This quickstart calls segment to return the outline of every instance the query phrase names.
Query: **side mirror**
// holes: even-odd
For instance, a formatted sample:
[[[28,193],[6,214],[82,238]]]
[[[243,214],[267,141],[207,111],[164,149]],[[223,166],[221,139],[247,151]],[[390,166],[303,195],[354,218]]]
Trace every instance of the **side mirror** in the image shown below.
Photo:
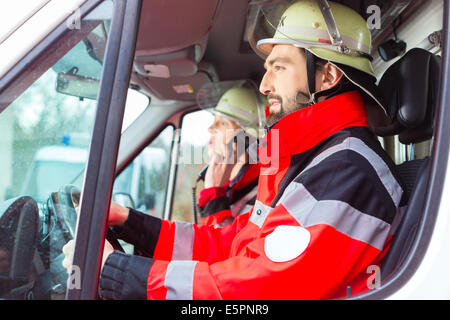
[[[145,194],[144,199],[139,203],[139,207],[144,206],[145,208],[145,210],[150,210],[155,208],[155,195],[153,192],[149,192]]]
[[[130,194],[121,192],[117,192],[119,193],[114,193],[112,199],[115,202],[124,207],[127,207],[135,209],[135,204]]]

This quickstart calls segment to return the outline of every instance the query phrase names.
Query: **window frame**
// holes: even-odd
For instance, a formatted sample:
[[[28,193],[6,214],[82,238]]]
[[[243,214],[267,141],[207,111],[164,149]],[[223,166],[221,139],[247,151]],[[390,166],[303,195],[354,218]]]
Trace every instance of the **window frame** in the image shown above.
[[[154,141],[156,139],[160,136],[161,133],[169,127],[172,127],[173,132],[172,141],[169,150],[169,174],[167,175],[166,182],[165,194],[164,198],[163,216],[164,218],[164,212],[166,212],[166,207],[168,204],[167,200],[169,196],[168,195],[169,189],[170,169],[172,165],[172,157],[173,151],[175,144],[175,136],[177,127],[171,122],[166,122],[160,129],[156,131],[157,132],[150,137],[140,148],[138,148],[130,154],[128,155],[127,160],[121,163],[121,165],[116,167],[116,171],[113,184],[114,184],[115,180],[134,160],[145,148],[150,146]]]
[[[98,97],[98,103],[89,156],[81,198],[79,217],[76,230],[73,266],[79,266],[80,287],[68,288],[66,296],[66,300],[76,300],[97,299],[98,280],[100,272],[111,197],[114,180],[114,175],[121,133],[122,123],[132,67],[137,37],[142,0],[115,0],[109,36],[107,44]]]
[[[62,23],[29,52],[0,79],[0,113],[12,102],[19,96],[43,74],[59,60],[64,54],[65,50],[60,50],[62,44],[69,46],[69,44],[73,47],[91,31],[91,28],[82,33],[72,30],[68,30],[66,23]],[[87,0],[80,8],[80,16],[84,17],[99,5],[104,0]]]
[[[170,194],[167,199],[167,203],[165,207],[168,211],[164,211],[163,219],[172,220],[173,214],[174,193],[177,181],[178,165],[180,153],[181,138],[181,134],[184,117],[189,114],[200,111],[204,111],[204,109],[195,106],[185,110],[180,111],[173,116],[173,123],[176,123],[176,127],[178,134],[174,136],[174,140],[173,153],[171,159],[170,170],[173,170],[173,177],[169,180],[168,184],[171,188]],[[175,159],[175,161],[172,160]],[[169,189],[168,192],[169,195]]]

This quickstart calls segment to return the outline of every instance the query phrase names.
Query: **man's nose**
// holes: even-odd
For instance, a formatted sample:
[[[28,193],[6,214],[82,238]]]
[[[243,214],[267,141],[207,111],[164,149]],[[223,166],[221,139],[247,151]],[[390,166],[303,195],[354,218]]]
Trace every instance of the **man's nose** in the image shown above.
[[[270,78],[267,72],[266,72],[263,77],[261,81],[259,89],[262,94],[267,95],[268,95],[274,91],[273,86],[270,80]]]

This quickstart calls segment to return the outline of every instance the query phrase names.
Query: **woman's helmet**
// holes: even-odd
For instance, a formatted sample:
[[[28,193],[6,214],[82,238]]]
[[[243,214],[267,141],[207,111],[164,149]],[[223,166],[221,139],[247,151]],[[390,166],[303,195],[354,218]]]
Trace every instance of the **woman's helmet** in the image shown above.
[[[204,108],[213,113],[232,120],[236,122],[245,132],[256,138],[262,136],[265,124],[265,108],[268,104],[266,98],[258,92],[255,85],[249,81],[227,81],[211,83],[206,85],[201,88],[197,96],[197,101],[200,107]]]

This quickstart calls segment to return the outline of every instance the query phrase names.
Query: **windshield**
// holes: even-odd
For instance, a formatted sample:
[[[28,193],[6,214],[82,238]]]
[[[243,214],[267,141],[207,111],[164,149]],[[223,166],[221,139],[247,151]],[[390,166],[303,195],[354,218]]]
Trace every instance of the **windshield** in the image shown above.
[[[113,189],[113,193],[130,193],[131,187],[133,170],[134,166],[134,163],[131,163],[125,170],[121,172],[121,173],[115,180]]]
[[[32,169],[30,177],[25,186],[23,193],[31,196],[40,201],[46,200],[49,194],[58,189],[61,185],[70,184],[85,166],[85,162],[78,163],[74,163],[59,161],[37,161]],[[76,187],[81,188],[79,184]]]

